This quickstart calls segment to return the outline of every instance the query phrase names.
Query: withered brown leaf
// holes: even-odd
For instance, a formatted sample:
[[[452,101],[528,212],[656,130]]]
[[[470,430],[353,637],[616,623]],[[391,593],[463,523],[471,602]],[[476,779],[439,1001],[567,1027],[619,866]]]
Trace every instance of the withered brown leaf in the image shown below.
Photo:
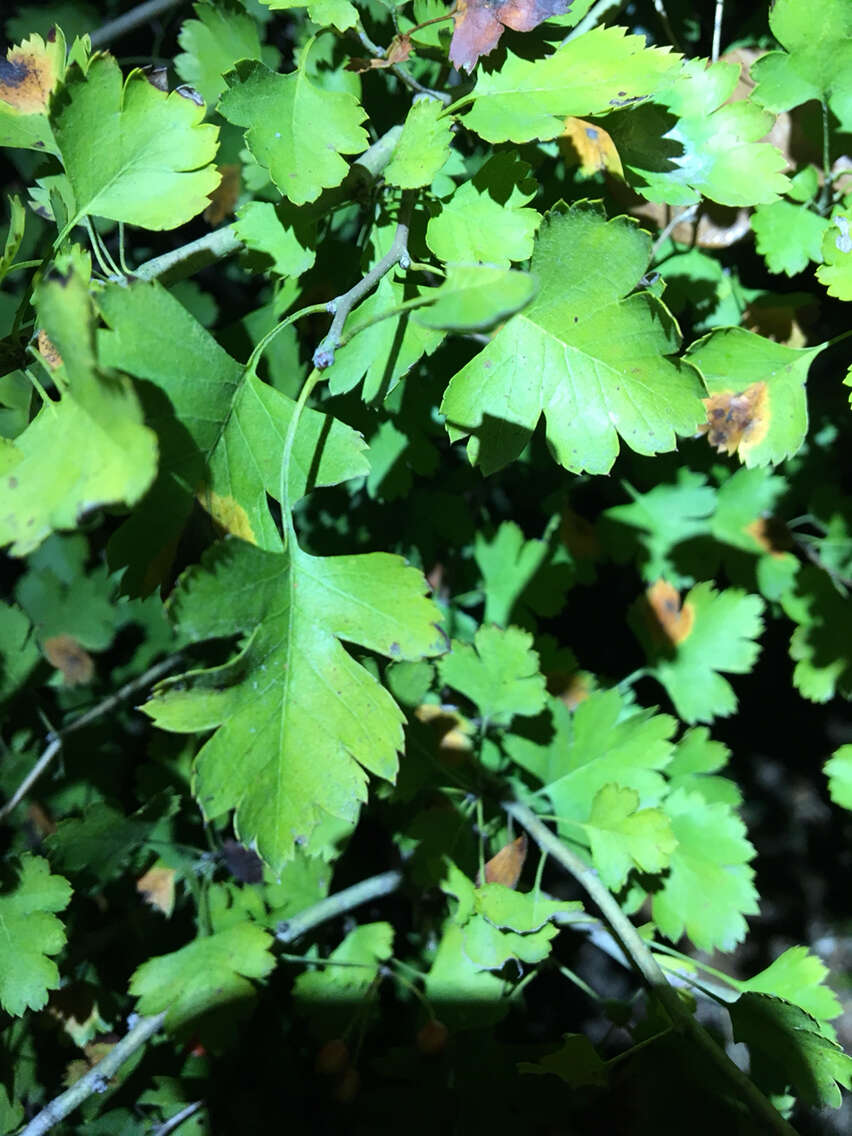
[[[763,440],[768,430],[770,417],[769,390],[766,382],[758,381],[740,392],[728,391],[717,392],[703,400],[707,413],[707,422],[699,428],[699,433],[706,433],[709,443],[719,452],[724,452],[730,455],[737,453],[742,460],[751,448]]]
[[[449,60],[458,68],[471,72],[479,58],[490,53],[497,45],[505,27],[520,32],[530,31],[549,18],[567,13],[574,0],[458,0],[454,13],[455,27],[449,50]]]

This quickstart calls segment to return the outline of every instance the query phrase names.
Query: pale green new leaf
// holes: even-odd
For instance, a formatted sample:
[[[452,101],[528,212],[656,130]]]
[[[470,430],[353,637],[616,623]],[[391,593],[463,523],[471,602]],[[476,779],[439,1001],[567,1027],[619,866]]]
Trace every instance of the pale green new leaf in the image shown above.
[[[751,223],[756,239],[757,250],[764,258],[770,273],[786,273],[789,277],[803,271],[811,261],[818,262],[822,260],[822,247],[823,239],[830,222],[804,205],[786,201],[777,201],[770,204],[758,205],[751,217]]]
[[[747,926],[744,916],[758,913],[758,895],[753,883],[754,873],[748,863],[757,853],[747,838],[744,824],[729,806],[721,803],[709,803],[698,793],[677,789],[668,796],[663,807],[670,820],[677,846],[671,854],[669,869],[652,897],[652,917],[662,933],[676,943],[685,932],[699,950],[731,950],[746,936]]]
[[[58,988],[60,984],[58,967],[49,956],[58,954],[64,946],[66,939],[64,927],[54,913],[64,910],[71,898],[71,887],[63,877],[51,874],[47,859],[27,853],[8,865],[15,878],[0,894],[0,1004],[9,1015],[20,1016],[28,1009],[39,1010],[46,1004],[49,990]]]
[[[511,262],[525,261],[532,255],[535,235],[542,219],[537,210],[527,207],[539,188],[530,174],[530,167],[514,152],[502,152],[491,157],[471,180],[464,182],[443,206],[440,213],[428,222],[425,240],[436,257],[447,262],[483,262],[508,268]]]
[[[256,989],[251,981],[266,977],[275,968],[275,960],[269,949],[273,941],[268,932],[250,922],[243,922],[198,940],[172,953],[150,959],[137,968],[130,981],[130,993],[138,998],[138,1012],[151,1015],[166,1011],[165,1026],[170,1033],[214,1010],[253,1000]]]
[[[711,582],[704,581],[692,588],[684,599],[682,610],[686,633],[673,643],[664,629],[660,629],[655,616],[646,601],[642,600],[632,609],[630,620],[632,627],[645,648],[652,674],[664,686],[681,718],[688,723],[708,722],[717,716],[728,716],[736,711],[737,699],[733,689],[720,672],[736,674],[749,673],[761,649],[756,641],[763,628],[764,601],[759,597],[734,588],[717,593]]]
[[[460,331],[485,329],[525,307],[537,291],[535,276],[520,271],[486,265],[449,264],[444,284],[432,291],[433,301],[429,306],[417,310],[414,317],[417,322],[428,328]]]
[[[636,791],[610,783],[601,788],[594,798],[588,820],[582,826],[590,846],[593,862],[604,884],[612,890],[619,890],[633,867],[648,873],[659,873],[668,865],[671,854],[677,845],[669,819],[664,811],[658,808],[639,809],[639,795]]]
[[[332,26],[342,32],[358,23],[359,17],[357,8],[348,0],[259,0],[262,4],[266,5],[273,11],[286,11],[306,6],[310,20],[321,26]]]
[[[207,208],[210,195],[220,182],[220,175],[212,163],[217,151],[218,127],[203,122],[205,108],[188,91],[161,92],[138,69],[123,80],[119,65],[110,54],[94,57],[85,75],[77,65],[70,67],[61,98],[52,105],[51,120],[65,171],[75,197],[75,213],[65,230],[87,215],[104,217],[156,230],[176,228]]]
[[[823,983],[829,972],[824,963],[805,946],[794,946],[785,951],[762,971],[750,979],[736,981],[736,986],[742,991],[758,992],[782,998],[800,1007],[823,1024],[841,1015],[842,1009],[835,993]]]
[[[461,692],[477,706],[483,718],[501,725],[508,725],[514,715],[535,715],[544,707],[546,696],[545,680],[539,669],[538,655],[532,648],[532,635],[515,627],[504,630],[493,625],[478,629],[472,645],[453,641],[450,652],[438,663],[441,681]]]
[[[403,715],[387,691],[344,650],[341,639],[395,659],[415,659],[444,651],[438,608],[424,597],[423,577],[398,557],[380,553],[322,558],[307,555],[291,540],[286,554],[268,553],[237,540],[214,546],[200,566],[185,575],[172,602],[179,628],[194,641],[242,635],[238,653],[224,666],[190,673],[165,683],[145,709],[160,727],[179,732],[216,730],[197,753],[194,792],[210,818],[234,808],[236,830],[242,842],[255,848],[274,870],[292,857],[295,845],[305,843],[326,813],[351,821],[367,795],[367,772],[393,782],[402,741]]]
[[[827,777],[829,794],[834,803],[846,809],[852,810],[852,745],[848,744],[840,747],[824,765],[823,770]]]
[[[624,28],[599,26],[584,35],[562,43],[552,55],[528,61],[508,52],[501,68],[490,71],[479,70],[474,90],[465,101],[474,101],[474,106],[464,119],[464,125],[489,142],[545,140],[555,138],[563,131],[565,116],[585,117],[600,114],[650,96],[664,84],[668,75],[679,65],[680,57],[666,49],[646,48],[644,37],[627,35]]]
[[[840,1086],[849,1089],[852,1084],[852,1060],[837,1044],[823,1033],[819,1022],[799,1006],[764,993],[746,992],[729,1008],[734,1040],[748,1044],[751,1058],[751,1074],[763,1090],[779,1094],[790,1088],[806,1106],[820,1108],[826,1105],[839,1109],[842,1101]]]
[[[412,105],[403,124],[402,132],[390,162],[384,172],[385,181],[390,185],[403,189],[411,189],[430,185],[435,175],[445,163],[449,155],[452,136],[451,129],[453,120],[450,116],[442,117],[444,106],[438,99],[426,97],[417,100]],[[453,259],[469,259],[462,255]]]
[[[500,329],[491,342],[450,380],[441,408],[453,436],[474,435],[471,454],[488,474],[518,457],[543,412],[548,442],[558,462],[570,471],[608,472],[619,452],[619,434],[638,453],[651,454],[674,448],[676,434],[692,434],[704,416],[699,378],[691,368],[668,358],[680,342],[677,327],[662,303],[646,291],[625,297],[637,286],[648,264],[651,237],[625,216],[607,222],[598,205],[585,202],[549,213],[540,231],[531,268],[541,287],[533,301]]]
[[[773,112],[780,113],[813,99],[821,101],[824,97],[845,131],[852,130],[852,9],[847,0],[817,0],[804,4],[799,0],[776,0],[769,14],[770,29],[786,51],[772,51],[757,60],[750,71],[757,84],[752,97]]]
[[[660,771],[671,761],[674,747],[670,739],[676,728],[676,721],[668,715],[655,715],[652,710],[637,710],[625,706],[617,690],[595,691],[572,712],[559,700],[551,698],[548,704],[552,715],[552,727],[546,730],[546,742],[539,741],[535,735],[523,736],[516,728],[504,742],[508,755],[543,783],[557,815],[567,823],[560,824],[559,833],[576,840],[576,822],[583,823],[589,818],[595,797],[604,786],[612,783],[637,791],[642,808],[657,805],[665,794],[666,784]]]
[[[737,452],[747,467],[778,463],[797,452],[805,438],[808,422],[805,385],[810,364],[826,345],[803,349],[790,348],[741,328],[720,328],[692,344],[685,356],[702,373],[708,392],[712,395],[724,393],[737,394],[753,390],[760,393],[756,411],[745,431]],[[712,424],[709,439],[714,437]]]
[[[178,39],[182,51],[175,59],[175,68],[181,79],[197,90],[208,105],[212,107],[226,86],[223,76],[240,59],[262,59],[261,46],[256,22],[241,6],[228,0],[224,3],[199,2],[193,5],[197,19],[184,20]]]
[[[773,124],[772,115],[744,98],[729,101],[739,78],[739,65],[722,61],[708,66],[702,60],[687,60],[676,74],[669,76],[669,82],[655,95],[653,105],[617,114],[607,124],[630,182],[648,199],[677,205],[698,202],[702,195],[727,206],[743,206],[772,202],[789,187],[789,180],[783,173],[787,160],[771,143],[761,142]]]
[[[34,293],[41,323],[63,360],[56,374],[60,400],[46,402],[28,427],[12,443],[0,439],[0,545],[12,543],[12,554],[22,556],[36,548],[52,530],[76,528],[81,517],[91,510],[121,501],[131,505],[140,499],[154,479],[157,465],[157,438],[144,423],[141,408],[129,380],[100,370],[94,348],[94,315],[88,289],[88,260],[77,250],[59,259]]]
[[[316,200],[323,189],[340,185],[350,168],[342,155],[359,153],[368,147],[369,139],[362,123],[366,115],[355,97],[349,92],[321,89],[308,78],[307,67],[311,43],[301,51],[297,70],[287,75],[277,74],[258,61],[241,61],[225,77],[229,88],[221,97],[218,107],[221,114],[232,123],[246,128],[246,142],[256,161],[268,169],[272,180],[284,196],[297,205]]]
[[[825,285],[829,295],[848,301],[852,300],[852,222],[852,214],[838,214],[834,215],[825,233],[822,244],[822,259],[826,262],[817,269],[816,274],[821,283]]]
[[[671,791],[678,789],[699,793],[709,804],[722,803],[737,808],[742,802],[742,796],[736,783],[725,777],[717,776],[717,771],[723,768],[729,760],[730,752],[724,743],[711,739],[707,727],[696,727],[686,731],[678,744],[673,758],[666,771]]]

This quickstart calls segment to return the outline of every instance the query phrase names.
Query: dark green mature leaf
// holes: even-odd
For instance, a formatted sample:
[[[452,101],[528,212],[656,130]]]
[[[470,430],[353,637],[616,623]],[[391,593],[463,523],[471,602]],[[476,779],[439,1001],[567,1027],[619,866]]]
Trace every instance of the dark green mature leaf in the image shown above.
[[[119,810],[103,802],[97,802],[87,809],[82,816],[62,820],[48,838],[46,847],[52,863],[62,871],[70,874],[87,872],[98,881],[104,882],[115,876],[128,862],[134,851],[148,839],[161,822],[176,811],[177,798],[165,799],[161,797],[150,801],[134,814],[127,816]]]
[[[691,434],[703,416],[698,377],[687,367],[666,357],[676,349],[679,338],[676,326],[658,300],[645,291],[623,298],[639,283],[650,256],[650,237],[624,216],[607,222],[598,205],[582,203],[550,213],[539,234],[531,270],[541,283],[539,293],[526,309],[503,326],[491,342],[450,381],[441,407],[454,437],[473,434],[472,455],[488,474],[518,456],[543,412],[550,446],[560,464],[571,471],[608,472],[617,456],[619,434],[637,453],[650,454],[674,448],[676,433]]]
[[[60,982],[58,969],[50,957],[59,953],[65,944],[65,929],[54,913],[64,910],[71,898],[71,887],[63,877],[51,874],[47,861],[41,857],[25,854],[8,867],[15,878],[13,885],[4,887],[0,893],[0,946],[3,962],[0,966],[0,1004],[7,1013],[20,1017],[28,1008],[39,1010],[47,1003],[47,990],[58,988]]]
[[[465,126],[490,142],[512,141],[516,143],[554,138],[563,131],[565,116],[588,117],[647,97],[662,87],[670,73],[678,67],[681,58],[665,49],[646,48],[643,37],[626,35],[623,28],[598,26],[582,36],[565,42],[551,55],[542,59],[526,60],[509,53],[499,69],[479,72],[470,100],[475,104],[464,120]]]
[[[301,51],[297,70],[287,75],[276,74],[258,61],[242,61],[225,77],[229,87],[220,100],[218,110],[228,121],[246,128],[246,142],[255,159],[268,170],[272,180],[284,196],[297,205],[316,200],[324,188],[338,186],[350,169],[342,155],[359,153],[367,148],[369,137],[361,124],[366,116],[355,97],[346,91],[322,90],[307,77],[306,69],[312,40]]]
[[[841,1107],[840,1086],[849,1089],[852,1084],[852,1060],[840,1047],[821,1032],[820,1023],[803,1009],[783,999],[763,993],[747,992],[730,1007],[734,1040],[748,1044],[751,1055],[752,1074],[766,1091],[780,1093],[791,1087],[802,1102],[812,1107]]]
[[[852,10],[846,0],[814,0],[806,6],[795,0],[776,0],[769,14],[770,29],[786,51],[769,51],[752,66],[752,76],[757,84],[753,93],[754,99],[776,114],[813,99],[825,99],[846,132],[852,129]]]
[[[396,660],[440,654],[445,648],[438,609],[424,597],[423,577],[397,557],[378,553],[320,559],[304,553],[291,538],[288,552],[276,555],[234,540],[213,548],[200,568],[186,575],[173,602],[178,626],[195,640],[242,635],[240,651],[224,666],[192,672],[166,683],[144,709],[162,728],[182,732],[217,729],[199,752],[196,764],[196,795],[210,818],[234,808],[236,829],[242,842],[254,846],[274,870],[292,857],[296,843],[305,844],[325,813],[352,821],[367,795],[367,771],[392,782],[397,772],[397,751],[402,748],[402,714],[388,693],[344,649],[340,640],[356,643]]]
[[[151,84],[143,73],[133,70],[125,81],[112,55],[95,56],[85,72],[77,65],[70,67],[61,98],[51,107],[51,120],[62,160],[75,200],[74,214],[65,230],[87,215],[104,217],[153,229],[170,229],[181,225],[204,210],[221,177],[211,163],[217,151],[218,127],[203,123],[204,109],[190,94],[177,90],[167,94]]]

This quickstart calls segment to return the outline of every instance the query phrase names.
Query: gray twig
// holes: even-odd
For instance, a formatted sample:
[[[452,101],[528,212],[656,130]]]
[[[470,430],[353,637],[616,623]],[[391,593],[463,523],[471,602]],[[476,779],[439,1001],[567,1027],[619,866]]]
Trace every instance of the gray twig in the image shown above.
[[[152,1136],[167,1136],[178,1128],[188,1119],[201,1109],[204,1102],[199,1100],[189,1104],[161,1124],[153,1131]]]
[[[402,881],[402,873],[397,870],[390,870],[362,881],[323,900],[302,912],[280,923],[276,931],[276,938],[282,943],[286,944],[294,941],[316,926],[342,914],[371,900],[390,894],[398,889]]]
[[[135,691],[152,683],[163,674],[175,667],[181,660],[181,655],[175,655],[154,665],[140,676],[126,684],[116,692],[73,720],[53,737],[38,760],[9,799],[0,808],[0,821],[5,820],[49,766],[62,746],[64,738],[70,733],[84,726],[107,713]]]
[[[328,333],[313,354],[313,366],[321,372],[333,364],[336,349],[340,343],[345,322],[353,307],[379,283],[382,278],[398,264],[407,269],[410,262],[407,249],[411,214],[414,202],[413,192],[403,193],[398,222],[391,248],[354,286],[328,303],[328,310],[333,313],[333,320]]]
[[[140,26],[149,22],[159,15],[179,5],[183,0],[148,0],[111,21],[94,30],[90,35],[92,48],[100,48]]]

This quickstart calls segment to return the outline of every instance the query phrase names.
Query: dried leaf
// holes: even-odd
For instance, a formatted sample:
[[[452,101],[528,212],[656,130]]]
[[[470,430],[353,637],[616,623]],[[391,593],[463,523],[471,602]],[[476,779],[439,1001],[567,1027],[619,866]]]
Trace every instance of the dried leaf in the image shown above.
[[[409,34],[399,34],[394,37],[387,50],[385,57],[371,58],[353,57],[347,62],[345,69],[349,71],[362,72],[371,70],[388,68],[406,61],[409,57],[413,46]]]
[[[210,195],[210,202],[203,214],[203,219],[211,226],[219,225],[225,218],[233,213],[240,194],[241,184],[241,166],[237,164],[225,164],[218,167],[222,179],[219,184]]]
[[[33,35],[18,45],[9,49],[5,60],[0,59],[0,99],[22,114],[43,114],[47,112],[50,96],[59,78],[58,60],[54,51],[39,35]]]
[[[167,918],[171,916],[174,907],[175,893],[175,870],[160,864],[156,864],[137,880],[136,888],[146,902],[163,913]]]
[[[691,604],[687,603],[681,606],[680,592],[664,579],[659,579],[647,590],[643,603],[642,615],[653,639],[663,644],[674,646],[684,641],[689,635],[693,626],[695,613]]]
[[[748,450],[763,440],[769,428],[769,391],[766,382],[761,381],[752,384],[743,391],[737,393],[730,391],[718,392],[702,400],[707,410],[707,423],[699,428],[699,433],[706,433],[710,444],[719,451],[732,455],[737,452],[744,461]]]
[[[498,883],[511,889],[516,888],[527,855],[528,843],[526,834],[522,833],[518,838],[502,847],[484,866],[484,877],[485,883]],[[481,886],[480,878],[477,878],[477,886]]]
[[[550,17],[566,14],[574,0],[506,0],[502,3],[496,0],[458,0],[453,16],[455,27],[449,51],[449,59],[458,68],[471,72],[479,58],[490,53],[497,46],[505,27],[520,32],[530,31]]]
[[[91,656],[77,641],[74,637],[66,634],[61,634],[45,640],[43,646],[44,655],[50,663],[62,673],[65,685],[69,686],[82,685],[91,682],[94,675],[94,663]]]
[[[40,355],[51,371],[55,370],[62,365],[62,359],[61,355],[43,329],[38,332],[36,342],[37,348]]]

